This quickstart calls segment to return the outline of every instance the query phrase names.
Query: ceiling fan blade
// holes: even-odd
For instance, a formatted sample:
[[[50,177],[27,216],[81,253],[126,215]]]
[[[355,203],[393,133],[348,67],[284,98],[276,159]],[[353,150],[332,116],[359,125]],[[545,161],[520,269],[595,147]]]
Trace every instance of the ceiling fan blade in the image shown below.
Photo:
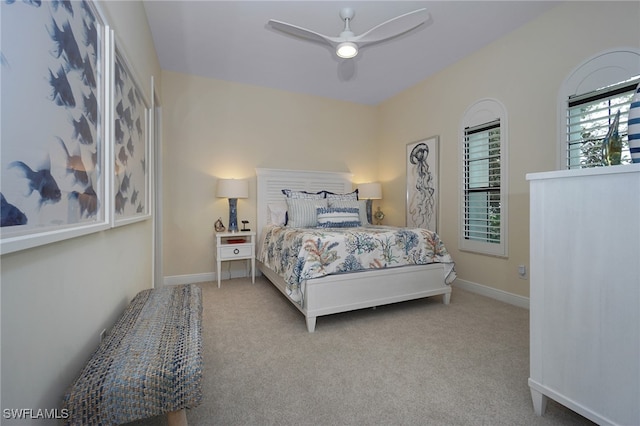
[[[352,41],[361,44],[365,44],[377,42],[392,38],[414,29],[428,20],[430,16],[425,7],[396,17],[382,23],[374,27],[368,31],[358,36],[354,37]]]
[[[336,44],[339,43],[339,39],[334,37],[330,37],[295,25],[272,19],[267,22],[271,27],[279,31],[305,39],[330,45],[335,47]]]

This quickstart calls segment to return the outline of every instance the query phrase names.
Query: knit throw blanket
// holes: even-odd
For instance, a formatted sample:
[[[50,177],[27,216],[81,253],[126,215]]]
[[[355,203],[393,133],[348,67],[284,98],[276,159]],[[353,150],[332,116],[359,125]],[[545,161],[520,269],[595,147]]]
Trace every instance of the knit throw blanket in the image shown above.
[[[201,383],[202,375],[202,305],[200,288],[194,285],[182,285],[140,291],[135,297],[91,358],[65,396],[64,407],[70,411],[66,423],[72,425],[105,425],[125,423],[199,405],[202,397]]]

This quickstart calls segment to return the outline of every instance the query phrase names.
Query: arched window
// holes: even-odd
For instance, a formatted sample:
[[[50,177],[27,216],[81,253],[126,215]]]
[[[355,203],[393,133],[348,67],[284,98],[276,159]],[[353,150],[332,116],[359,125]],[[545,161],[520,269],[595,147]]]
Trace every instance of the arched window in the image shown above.
[[[632,48],[605,51],[585,61],[572,71],[562,84],[558,97],[559,129],[558,168],[563,169],[593,167],[602,165],[602,142],[619,110],[620,116],[618,130],[623,142],[621,164],[630,162],[627,134],[627,118],[631,99],[640,79],[640,50]]]
[[[460,208],[460,249],[498,256],[507,256],[507,119],[507,114],[503,104],[494,99],[483,99],[470,106],[462,117],[460,140],[462,177]]]

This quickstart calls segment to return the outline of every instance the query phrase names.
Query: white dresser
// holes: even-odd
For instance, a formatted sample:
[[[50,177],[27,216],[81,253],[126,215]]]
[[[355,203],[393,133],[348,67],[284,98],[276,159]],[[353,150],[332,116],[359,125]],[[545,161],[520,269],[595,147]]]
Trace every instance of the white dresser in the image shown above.
[[[590,169],[527,174],[530,185],[530,375],[529,382],[535,413],[543,415],[548,397],[599,424],[640,425],[640,163]]]

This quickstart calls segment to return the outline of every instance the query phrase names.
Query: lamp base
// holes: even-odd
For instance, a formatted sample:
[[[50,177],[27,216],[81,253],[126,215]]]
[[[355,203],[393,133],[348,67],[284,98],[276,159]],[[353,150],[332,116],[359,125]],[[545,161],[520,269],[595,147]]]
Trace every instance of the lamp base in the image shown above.
[[[366,202],[366,210],[367,220],[369,224],[373,224],[372,215],[372,202],[374,202],[370,199],[367,199]]]
[[[238,232],[237,217],[237,198],[229,198],[229,221],[228,232]]]

